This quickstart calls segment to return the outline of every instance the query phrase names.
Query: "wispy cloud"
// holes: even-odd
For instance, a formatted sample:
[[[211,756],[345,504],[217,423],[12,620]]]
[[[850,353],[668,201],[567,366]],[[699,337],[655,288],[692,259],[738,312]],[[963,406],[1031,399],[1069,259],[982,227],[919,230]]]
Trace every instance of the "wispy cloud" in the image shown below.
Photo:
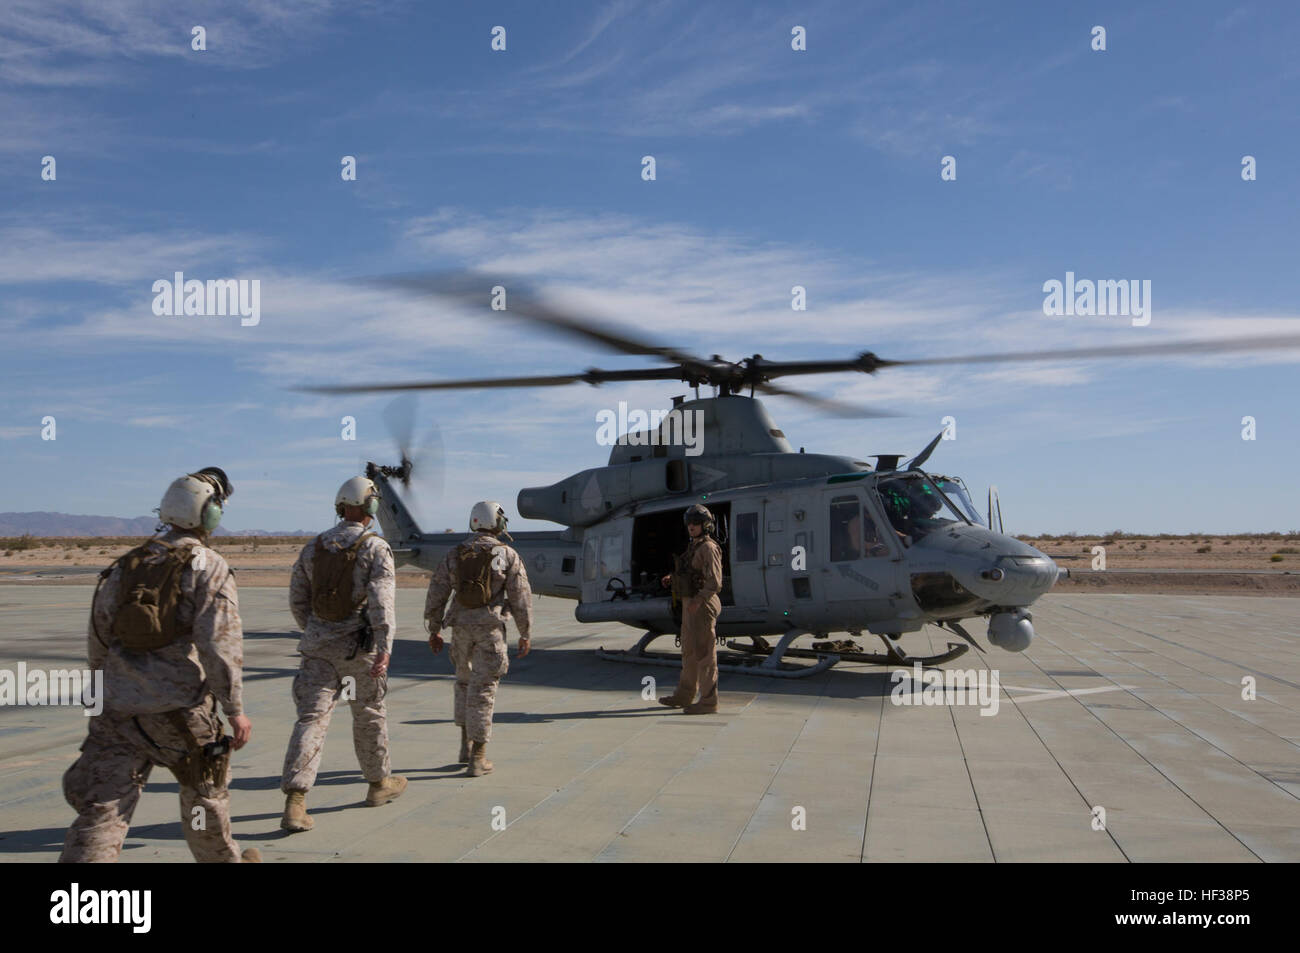
[[[167,0],[11,0],[0,6],[0,81],[22,86],[101,86],[112,81],[127,82],[138,60],[203,56],[207,63],[237,69],[257,68],[282,57],[326,28],[332,12],[343,8],[353,15],[375,8],[374,3],[339,0],[202,0],[180,6]],[[191,50],[191,29],[197,25],[206,28],[206,51]]]
[[[143,428],[180,429],[188,426],[190,422],[186,418],[176,415],[154,415],[134,417],[127,420],[128,425]]]

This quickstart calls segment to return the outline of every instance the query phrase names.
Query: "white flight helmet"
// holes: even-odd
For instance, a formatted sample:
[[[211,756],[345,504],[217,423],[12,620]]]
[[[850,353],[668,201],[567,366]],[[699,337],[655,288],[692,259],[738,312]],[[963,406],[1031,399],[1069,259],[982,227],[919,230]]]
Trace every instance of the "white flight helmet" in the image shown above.
[[[482,531],[492,533],[501,533],[505,531],[508,520],[500,503],[495,501],[482,501],[475,504],[471,511],[470,522],[470,532]]]
[[[343,509],[345,505],[362,507],[366,514],[373,517],[377,514],[381,497],[378,489],[374,483],[366,477],[359,476],[348,480],[340,487],[335,500],[335,511],[338,516],[343,517]]]
[[[199,530],[204,533],[211,533],[218,525],[222,516],[222,498],[212,481],[191,474],[172,481],[163,497],[158,511],[161,521],[184,529]]]

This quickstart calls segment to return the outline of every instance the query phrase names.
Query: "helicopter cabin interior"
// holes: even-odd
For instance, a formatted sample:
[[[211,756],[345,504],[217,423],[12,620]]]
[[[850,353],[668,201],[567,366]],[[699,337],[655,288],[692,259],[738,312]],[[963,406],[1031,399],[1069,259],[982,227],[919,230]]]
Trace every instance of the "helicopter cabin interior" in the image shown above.
[[[690,537],[683,521],[684,507],[642,514],[634,517],[631,554],[631,585],[644,591],[659,585],[662,576],[672,571],[674,556],[684,552]],[[720,596],[723,605],[733,605],[730,566],[730,502],[707,503],[717,522],[714,537],[722,549],[723,587]]]

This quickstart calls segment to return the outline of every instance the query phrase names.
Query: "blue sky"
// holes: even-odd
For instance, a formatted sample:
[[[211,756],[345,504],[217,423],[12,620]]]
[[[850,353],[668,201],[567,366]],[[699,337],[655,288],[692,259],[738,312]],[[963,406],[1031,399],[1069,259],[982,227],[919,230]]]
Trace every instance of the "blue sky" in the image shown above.
[[[842,358],[866,349],[893,358],[1300,332],[1295,292],[1300,11],[1282,3],[736,3],[470,4],[285,2],[13,2],[0,12],[0,508],[132,516],[150,512],[173,475],[216,463],[236,482],[225,526],[284,530],[328,525],[334,489],[367,459],[390,460],[380,397],[320,397],[288,391],[291,385],[575,371],[642,363],[541,334],[503,317],[415,300],[353,282],[359,276],[448,267],[527,275],[556,299],[703,355]],[[1300,529],[1300,511],[1285,490],[1300,463],[1295,350],[1247,356],[904,369],[797,381],[816,394],[895,408],[902,418],[846,422],[775,397],[765,403],[796,446],[849,455],[919,451],[951,414],[958,428],[930,465],[963,476],[977,495],[996,483],[1013,531],[1243,532]],[[462,527],[476,498],[500,498],[512,513],[519,487],[551,483],[608,457],[595,438],[600,409],[665,406],[684,384],[426,395],[420,419],[442,433],[444,486],[416,503],[427,528]],[[1082,278],[1151,280],[1152,324],[1135,328],[1124,316],[1044,316],[1042,283],[1070,271]],[[180,271],[193,278],[257,278],[262,285],[261,319],[154,316],[152,283]],[[791,286],[807,287],[808,311],[790,311]],[[357,157],[357,181],[341,181],[341,156]],[[340,439],[342,415],[358,419],[357,441]],[[957,180],[940,181],[942,156],[956,157]],[[1256,156],[1258,180],[1241,180],[1242,156]],[[807,28],[807,51],[790,50],[794,25]],[[641,180],[641,156],[656,157],[657,180]],[[57,418],[57,440],[40,440],[43,416]],[[193,25],[206,27],[206,51],[190,49]],[[1107,50],[1090,49],[1093,26],[1106,27]],[[506,51],[489,49],[495,25],[506,27]],[[1257,418],[1257,440],[1240,439],[1245,415]],[[44,155],[56,157],[57,180],[41,180]]]

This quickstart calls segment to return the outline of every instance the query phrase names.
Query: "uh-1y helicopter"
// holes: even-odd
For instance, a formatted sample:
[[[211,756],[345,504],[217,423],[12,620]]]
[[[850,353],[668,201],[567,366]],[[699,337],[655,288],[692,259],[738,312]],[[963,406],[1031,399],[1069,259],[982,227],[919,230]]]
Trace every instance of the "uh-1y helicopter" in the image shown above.
[[[385,286],[484,307],[494,285],[512,284],[508,314],[621,353],[659,358],[664,366],[545,376],[364,384],[301,388],[323,394],[553,386],[651,380],[683,381],[695,389],[696,399],[677,398],[657,429],[629,433],[612,448],[607,465],[584,470],[549,486],[521,489],[516,502],[520,516],[560,523],[564,530],[512,533],[535,593],[578,600],[575,615],[581,623],[624,623],[644,633],[633,649],[598,653],[605,659],[680,666],[680,656],[647,651],[652,640],[679,631],[681,609],[659,580],[688,539],[681,516],[697,501],[713,511],[723,558],[722,607],[716,630],[732,651],[719,660],[720,669],[788,678],[815,675],[842,660],[886,664],[939,664],[980,646],[961,624],[969,618],[987,617],[989,642],[1010,652],[1024,651],[1034,636],[1030,606],[1057,581],[1059,569],[1046,554],[1003,532],[1000,503],[990,489],[987,516],[979,511],[961,479],[924,470],[943,433],[905,464],[897,454],[875,454],[876,466],[847,456],[796,452],[753,393],[789,397],[840,415],[893,416],[774,385],[775,378],[833,372],[873,373],[886,367],[1248,351],[1300,346],[1298,335],[887,361],[867,351],[849,360],[776,362],[757,355],[735,362],[698,356],[638,339],[622,329],[556,310],[514,284],[461,274],[398,276],[378,280]],[[378,517],[398,563],[431,569],[468,534],[423,534],[393,484],[409,485],[413,465],[404,446],[400,466],[366,465],[384,497]],[[963,638],[938,655],[906,656],[898,640],[930,623]],[[882,638],[885,653],[866,653],[849,640],[796,648],[797,639],[866,631]],[[690,449],[681,438],[686,413],[699,423],[703,444]],[[701,384],[715,388],[715,397],[697,397]],[[814,664],[789,663],[795,657],[817,659]]]

